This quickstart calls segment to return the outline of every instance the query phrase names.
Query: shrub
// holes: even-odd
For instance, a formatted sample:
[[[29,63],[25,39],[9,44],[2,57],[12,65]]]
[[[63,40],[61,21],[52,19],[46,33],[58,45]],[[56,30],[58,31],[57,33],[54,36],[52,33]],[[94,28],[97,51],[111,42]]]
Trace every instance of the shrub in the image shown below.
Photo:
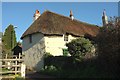
[[[68,49],[63,49],[63,56],[68,56],[69,53]]]
[[[120,59],[119,61],[120,55],[119,51],[120,49],[120,17],[118,21],[110,21],[108,25],[109,26],[105,26],[101,28],[99,34],[97,35],[98,51],[99,51],[98,54],[98,60],[100,64],[100,69],[102,66],[102,71],[104,68],[104,71],[111,73],[113,75],[120,75],[119,70],[120,72],[119,66],[120,68],[119,62],[120,64]]]
[[[69,53],[73,56],[81,58],[84,58],[82,57],[86,55],[86,54],[91,52],[93,44],[92,46],[92,44],[90,40],[88,39],[83,38],[85,37],[80,37],[80,38],[72,40],[72,41],[66,44],[66,45],[68,48]]]
[[[51,65],[49,66],[45,66],[44,70],[52,71],[56,71],[57,69],[55,66]]]
[[[50,56],[54,56],[48,52],[45,52],[47,53],[43,56],[46,58]]]

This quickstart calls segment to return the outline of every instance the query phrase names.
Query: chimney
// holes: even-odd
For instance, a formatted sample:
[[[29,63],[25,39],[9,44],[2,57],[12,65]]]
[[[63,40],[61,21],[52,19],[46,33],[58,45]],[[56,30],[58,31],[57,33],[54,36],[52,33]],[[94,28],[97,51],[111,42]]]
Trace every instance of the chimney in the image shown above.
[[[34,21],[38,19],[37,18],[40,16],[40,12],[37,10],[36,10],[34,15],[33,18],[34,16]]]
[[[71,9],[70,12],[70,16],[69,17],[73,20],[74,19],[73,14]]]
[[[106,26],[108,24],[108,20],[105,9],[104,9],[102,18],[103,26]]]

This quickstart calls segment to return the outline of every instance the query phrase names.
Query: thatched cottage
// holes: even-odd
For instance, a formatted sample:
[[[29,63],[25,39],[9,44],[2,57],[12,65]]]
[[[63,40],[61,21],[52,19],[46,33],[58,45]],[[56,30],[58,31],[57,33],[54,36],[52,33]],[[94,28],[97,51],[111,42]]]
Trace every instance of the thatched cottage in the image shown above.
[[[21,38],[23,40],[22,44],[23,48],[23,54],[25,54],[25,63],[28,69],[29,68],[39,70],[43,67],[44,63],[43,56],[46,52],[48,52],[54,56],[63,55],[63,49],[66,48],[65,44],[73,39],[77,38],[81,36],[86,36],[94,38],[97,34],[99,29],[96,25],[92,25],[84,22],[79,21],[75,19],[74,18],[72,11],[70,11],[70,16],[68,17],[49,11],[47,11],[43,12],[40,16],[40,13],[37,9],[34,15],[34,17],[35,21],[30,26],[24,33]]]

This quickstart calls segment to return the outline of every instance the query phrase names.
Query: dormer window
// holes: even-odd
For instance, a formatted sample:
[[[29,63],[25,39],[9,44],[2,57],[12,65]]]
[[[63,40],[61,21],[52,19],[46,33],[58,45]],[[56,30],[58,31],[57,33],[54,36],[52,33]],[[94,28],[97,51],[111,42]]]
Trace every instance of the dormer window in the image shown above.
[[[29,43],[32,43],[32,35],[29,35]]]
[[[64,41],[68,41],[68,35],[67,32],[64,36]]]

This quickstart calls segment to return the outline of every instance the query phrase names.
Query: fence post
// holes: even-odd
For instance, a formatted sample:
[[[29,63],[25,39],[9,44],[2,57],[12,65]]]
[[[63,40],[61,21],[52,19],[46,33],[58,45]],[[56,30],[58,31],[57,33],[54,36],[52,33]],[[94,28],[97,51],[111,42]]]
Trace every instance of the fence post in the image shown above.
[[[15,75],[17,70],[17,65],[15,68]],[[16,66],[18,61],[17,60],[16,59],[15,64]],[[17,59],[17,55],[16,58]]]
[[[8,68],[9,70],[10,68],[10,62],[7,62]]]
[[[26,67],[25,64],[22,63],[21,66],[21,77],[25,78],[25,71]]]
[[[19,52],[19,61],[20,63],[21,54]]]
[[[5,59],[7,59],[7,55],[6,53]]]
[[[8,65],[7,69],[10,69],[10,62],[8,61],[6,61],[7,67]],[[6,53],[5,59],[9,58],[8,57],[8,55]]]

